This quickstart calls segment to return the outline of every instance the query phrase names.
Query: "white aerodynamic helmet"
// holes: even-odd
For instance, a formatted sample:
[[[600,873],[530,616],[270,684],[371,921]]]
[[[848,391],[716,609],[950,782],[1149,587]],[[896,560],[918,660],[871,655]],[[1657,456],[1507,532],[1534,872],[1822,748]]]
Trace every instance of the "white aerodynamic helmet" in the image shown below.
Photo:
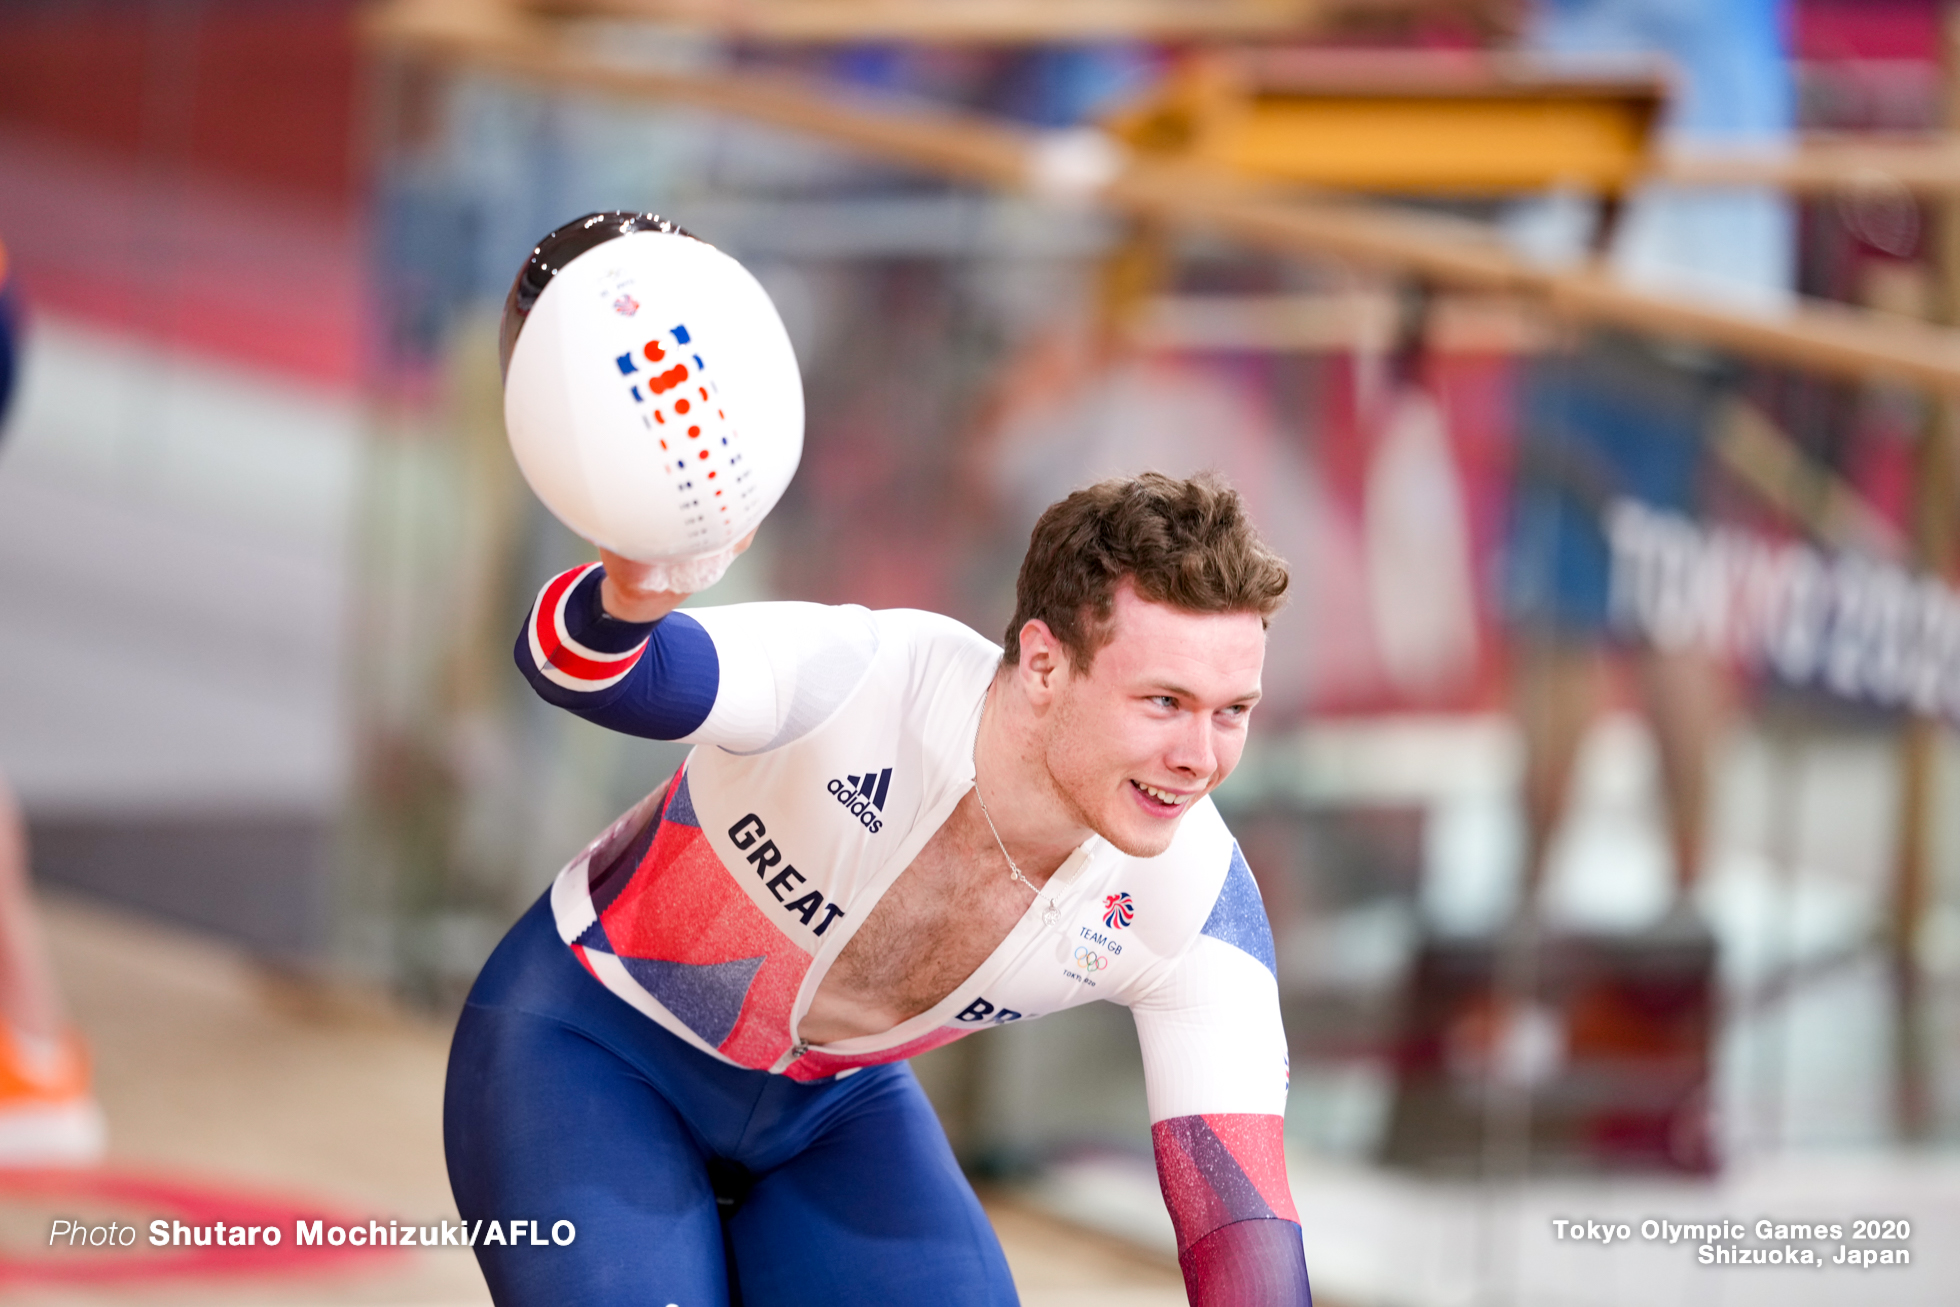
[[[670,589],[698,590],[721,575],[740,540],[755,529],[783,494],[801,459],[804,413],[800,375],[787,333],[765,290],[739,262],[655,215],[611,212],[587,215],[552,232],[534,250],[508,293],[500,331],[506,433],[525,479],[549,509],[577,534],[627,558],[665,565]]]

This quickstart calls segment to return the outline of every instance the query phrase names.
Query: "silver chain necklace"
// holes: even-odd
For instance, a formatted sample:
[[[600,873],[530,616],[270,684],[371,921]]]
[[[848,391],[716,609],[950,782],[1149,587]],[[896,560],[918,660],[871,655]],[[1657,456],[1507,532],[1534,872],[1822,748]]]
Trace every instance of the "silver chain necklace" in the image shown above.
[[[1047,897],[1047,906],[1041,914],[1042,923],[1047,926],[1055,925],[1060,915],[1058,904],[1052,895],[1044,895],[1043,890],[1028,880],[1008,853],[988,810],[984,797],[978,785],[977,768],[978,728],[976,728],[973,759],[975,773],[974,792],[980,804],[984,818],[1010,870],[1010,879],[1028,888],[1038,900]],[[983,695],[982,711],[981,716],[984,723],[985,699]]]

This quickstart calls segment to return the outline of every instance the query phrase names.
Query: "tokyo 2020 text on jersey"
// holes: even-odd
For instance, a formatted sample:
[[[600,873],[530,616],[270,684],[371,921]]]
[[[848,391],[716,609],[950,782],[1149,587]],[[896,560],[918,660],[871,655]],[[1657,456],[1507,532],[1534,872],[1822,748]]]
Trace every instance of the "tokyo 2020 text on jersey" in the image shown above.
[[[1136,859],[1093,836],[1071,854],[991,956],[942,1001],[881,1034],[807,1047],[794,1034],[825,974],[875,905],[970,790],[981,702],[999,664],[1000,648],[957,622],[931,613],[782,602],[676,611],[654,625],[618,622],[601,607],[596,563],[561,574],[544,587],[516,645],[518,663],[543,698],[613,730],[697,745],[672,781],[610,827],[557,876],[549,900],[560,938],[597,981],[674,1036],[719,1061],[808,1083],[907,1058],[971,1033],[1103,999],[1131,1008],[1142,1046],[1158,1171],[1194,1302],[1304,1301],[1306,1282],[1281,1145],[1287,1066],[1269,927],[1248,866],[1208,798],[1193,806],[1163,855]],[[1042,920],[1051,897],[1061,917]]]

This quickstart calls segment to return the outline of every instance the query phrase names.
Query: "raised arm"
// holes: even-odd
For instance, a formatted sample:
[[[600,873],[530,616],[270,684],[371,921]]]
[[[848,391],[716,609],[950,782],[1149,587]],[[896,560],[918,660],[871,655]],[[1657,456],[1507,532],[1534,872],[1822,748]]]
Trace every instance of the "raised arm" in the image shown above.
[[[1290,1196],[1283,1145],[1283,1116],[1287,1083],[1287,1049],[1280,1019],[1271,932],[1251,873],[1234,845],[1228,874],[1203,929],[1187,950],[1168,964],[1164,979],[1133,1007],[1146,1068],[1155,1156],[1163,1193],[1174,1227],[1189,1300],[1195,1307],[1306,1307],[1311,1302],[1299,1220]]]
[[[865,610],[800,603],[760,603],[672,612],[685,595],[624,589],[612,578],[606,563],[575,567],[545,583],[519,634],[514,652],[517,665],[543,699],[609,729],[651,738],[709,743],[737,752],[755,752],[787,743],[823,719],[858,681],[876,649],[876,632]],[[625,572],[633,565],[607,558]]]

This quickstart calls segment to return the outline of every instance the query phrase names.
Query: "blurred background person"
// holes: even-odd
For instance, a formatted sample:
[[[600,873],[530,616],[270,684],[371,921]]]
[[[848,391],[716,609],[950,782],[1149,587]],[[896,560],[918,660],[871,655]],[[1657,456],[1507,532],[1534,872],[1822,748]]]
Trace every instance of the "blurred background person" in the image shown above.
[[[1579,748],[1607,695],[1611,668],[1628,665],[1638,703],[1654,731],[1676,888],[1668,920],[1686,926],[1706,847],[1710,756],[1724,716],[1721,672],[1705,651],[1624,647],[1611,628],[1611,559],[1603,522],[1610,503],[1622,497],[1701,518],[1709,427],[1735,376],[1727,364],[1699,350],[1649,338],[1595,332],[1570,352],[1551,354],[1527,366],[1520,383],[1517,471],[1506,572],[1506,608],[1513,625],[1515,706],[1527,745],[1523,798],[1527,841],[1518,911],[1529,915],[1544,888],[1549,851],[1566,807]],[[1785,13],[1777,0],[1704,5],[1671,0],[1539,0],[1525,44],[1576,70],[1642,54],[1666,59],[1675,82],[1664,132],[1674,141],[1763,145],[1788,141],[1795,98],[1783,38]],[[1652,184],[1593,221],[1560,224],[1556,214],[1588,207],[1569,196],[1519,206],[1511,215],[1513,230],[1541,240],[1556,230],[1601,244],[1617,275],[1630,284],[1692,298],[1750,307],[1776,306],[1789,299],[1794,271],[1794,216],[1786,200],[1762,190],[1688,190]],[[1584,249],[1569,248],[1543,254],[1575,258]]]
[[[92,1094],[86,1050],[63,1008],[31,895],[26,828],[5,776],[0,774],[0,1166],[92,1162],[102,1155],[106,1137],[102,1114]],[[5,247],[0,244],[0,435],[4,435],[6,418],[18,369],[23,321],[19,297],[9,277]]]

